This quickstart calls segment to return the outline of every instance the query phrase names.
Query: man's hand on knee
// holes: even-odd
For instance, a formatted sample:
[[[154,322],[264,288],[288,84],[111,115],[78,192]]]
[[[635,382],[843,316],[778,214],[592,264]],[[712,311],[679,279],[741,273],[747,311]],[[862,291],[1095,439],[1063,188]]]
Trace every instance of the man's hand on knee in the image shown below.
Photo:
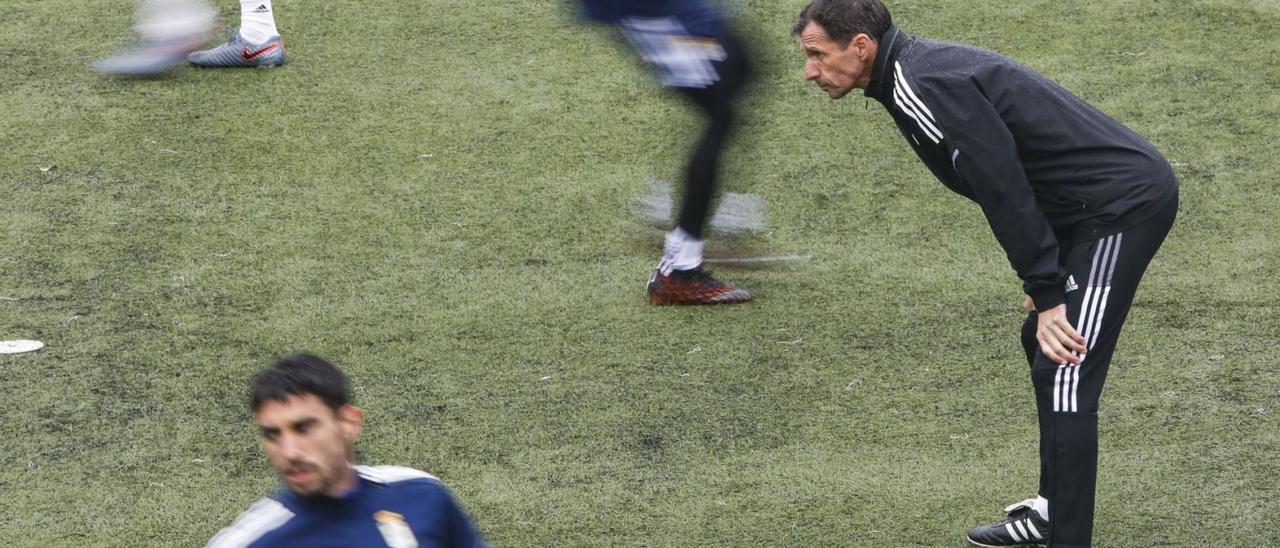
[[[1062,304],[1039,313],[1037,319],[1037,330],[1036,337],[1042,353],[1059,365],[1077,364],[1083,359],[1087,349],[1085,339],[1071,325],[1066,312],[1066,305]],[[1072,351],[1077,352],[1079,357],[1072,355]],[[1029,305],[1034,309],[1033,302]]]

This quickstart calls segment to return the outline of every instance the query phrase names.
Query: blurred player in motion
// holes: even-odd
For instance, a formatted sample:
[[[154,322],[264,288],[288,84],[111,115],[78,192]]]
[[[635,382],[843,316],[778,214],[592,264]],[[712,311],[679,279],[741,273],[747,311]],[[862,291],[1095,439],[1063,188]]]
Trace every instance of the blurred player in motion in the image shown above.
[[[127,77],[146,77],[162,74],[184,60],[202,67],[231,67],[278,66],[285,62],[284,47],[276,28],[270,0],[241,0],[241,29],[231,31],[228,41],[219,47],[203,51],[196,51],[208,38],[214,23],[215,11],[206,0],[137,0],[135,16],[135,30],[138,36],[137,45],[122,50],[93,64],[94,69],[105,74]]]
[[[734,103],[748,80],[749,66],[740,42],[723,13],[705,0],[582,0],[586,15],[592,20],[614,25],[638,54],[658,71],[664,86],[678,91],[694,103],[706,116],[706,126],[688,158],[684,174],[684,193],[676,225],[665,237],[663,255],[646,286],[650,302],[656,304],[720,304],[750,302],[750,292],[718,280],[702,268],[704,244],[703,234],[715,192],[720,159],[732,129],[735,112]]]
[[[478,547],[486,545],[473,527],[470,520],[439,479],[422,471],[398,466],[356,466],[353,445],[363,426],[363,411],[351,403],[347,378],[336,366],[317,356],[301,354],[282,358],[253,379],[250,403],[265,452],[285,486],[274,494],[258,501],[209,541],[208,548],[297,546],[318,547]]]

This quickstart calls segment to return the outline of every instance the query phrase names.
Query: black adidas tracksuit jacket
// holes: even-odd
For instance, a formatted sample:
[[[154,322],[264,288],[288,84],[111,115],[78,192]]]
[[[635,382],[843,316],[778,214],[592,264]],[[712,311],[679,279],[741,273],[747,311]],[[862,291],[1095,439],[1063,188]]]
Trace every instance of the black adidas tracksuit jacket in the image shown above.
[[[1100,238],[1128,227],[1157,212],[1176,195],[1177,181],[1166,159],[1145,139],[1051,81],[1003,56],[975,47],[910,36],[893,26],[882,36],[867,95],[883,103],[920,158],[946,187],[978,203],[1038,311],[1062,304],[1065,274],[1059,267],[1058,242]]]

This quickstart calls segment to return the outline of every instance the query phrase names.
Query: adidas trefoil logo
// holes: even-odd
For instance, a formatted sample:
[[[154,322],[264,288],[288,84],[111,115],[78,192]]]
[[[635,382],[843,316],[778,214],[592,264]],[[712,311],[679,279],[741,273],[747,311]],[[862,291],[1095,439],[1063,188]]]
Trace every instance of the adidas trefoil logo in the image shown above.
[[[1074,279],[1074,275],[1069,275],[1067,280],[1066,280],[1064,293],[1068,293],[1074,291],[1078,289],[1078,285]]]

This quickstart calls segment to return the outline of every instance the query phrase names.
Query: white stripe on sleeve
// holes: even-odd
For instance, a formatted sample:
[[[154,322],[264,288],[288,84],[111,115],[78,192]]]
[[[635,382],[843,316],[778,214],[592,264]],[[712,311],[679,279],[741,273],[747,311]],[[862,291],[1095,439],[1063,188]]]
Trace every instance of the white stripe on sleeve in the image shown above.
[[[895,103],[902,112],[915,121],[925,135],[935,144],[939,142],[940,138],[930,131],[930,127],[921,121],[921,115],[915,110],[913,105],[908,102],[902,92],[900,87],[895,86],[894,95]]]
[[[920,116],[917,120],[926,130],[926,133],[937,136],[935,142],[943,138],[943,134],[937,127],[937,123],[930,109],[920,100],[918,96],[910,86],[904,75],[900,62],[895,62],[895,78],[896,82],[895,89],[902,90],[904,98],[915,107]]]
[[[263,498],[237,517],[235,521],[212,538],[205,548],[241,548],[247,546],[272,531],[282,526],[295,515],[278,501],[270,498]]]

